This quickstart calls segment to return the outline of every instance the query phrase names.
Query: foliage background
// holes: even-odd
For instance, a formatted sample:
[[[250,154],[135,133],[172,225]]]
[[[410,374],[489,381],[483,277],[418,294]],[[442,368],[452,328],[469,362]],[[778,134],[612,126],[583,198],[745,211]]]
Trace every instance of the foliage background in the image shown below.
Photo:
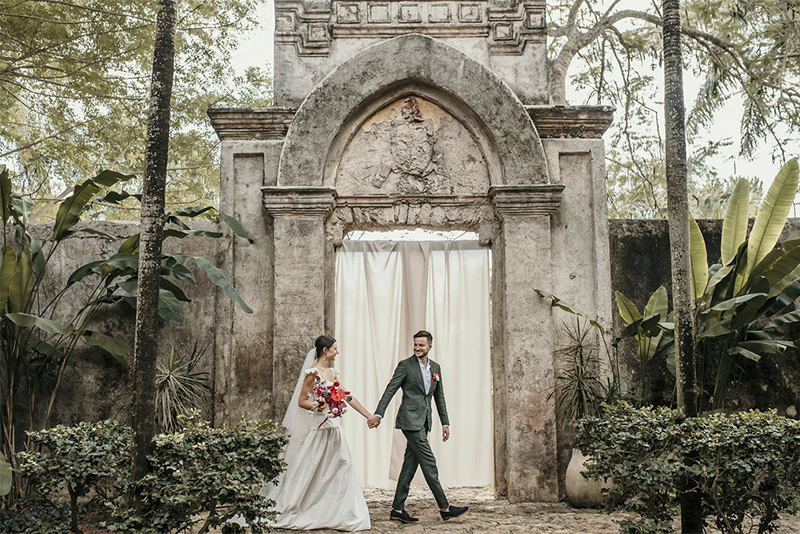
[[[144,139],[152,57],[156,3],[143,0],[84,0],[76,3],[53,0],[0,1],[0,111],[0,160],[7,160],[15,172],[16,188],[34,199],[33,221],[49,221],[54,217],[53,200],[68,195],[70,187],[106,168],[142,176]],[[265,0],[180,0],[175,80],[167,198],[168,210],[191,204],[217,203],[219,194],[218,143],[205,113],[208,107],[259,107],[271,105],[271,77],[265,67],[249,67],[238,75],[230,65],[244,35],[264,22],[257,17],[257,9]],[[109,219],[133,219],[139,217],[136,204],[101,207],[92,215]],[[125,187],[131,193],[140,192],[140,179]]]

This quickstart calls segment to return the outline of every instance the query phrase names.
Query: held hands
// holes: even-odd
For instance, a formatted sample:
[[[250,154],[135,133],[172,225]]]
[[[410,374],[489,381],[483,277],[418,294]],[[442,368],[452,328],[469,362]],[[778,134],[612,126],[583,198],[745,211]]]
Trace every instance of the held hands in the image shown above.
[[[373,415],[367,418],[367,424],[370,429],[372,429],[377,428],[380,424],[382,419],[378,416],[377,415]]]

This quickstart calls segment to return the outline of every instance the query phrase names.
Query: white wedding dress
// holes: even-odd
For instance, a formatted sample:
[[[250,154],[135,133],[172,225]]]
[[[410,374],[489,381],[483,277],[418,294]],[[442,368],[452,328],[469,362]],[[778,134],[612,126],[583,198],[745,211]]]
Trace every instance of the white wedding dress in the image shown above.
[[[341,418],[327,418],[321,414],[301,414],[314,422],[299,444],[290,444],[291,458],[287,456],[287,469],[281,476],[277,485],[269,485],[262,490],[262,494],[276,502],[274,509],[278,511],[277,522],[269,524],[275,528],[303,530],[323,528],[350,531],[366,530],[372,528],[367,504],[355,473],[350,453],[341,426]],[[302,378],[311,373],[317,374],[317,380],[326,385],[331,383],[320,379],[316,369],[310,368],[303,372]],[[297,399],[293,397],[292,402],[296,403]]]

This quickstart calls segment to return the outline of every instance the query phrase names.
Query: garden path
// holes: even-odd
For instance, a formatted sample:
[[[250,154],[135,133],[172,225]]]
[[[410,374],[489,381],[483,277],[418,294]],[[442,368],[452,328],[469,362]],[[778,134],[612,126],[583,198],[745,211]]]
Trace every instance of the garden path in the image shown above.
[[[580,509],[573,508],[564,503],[529,503],[511,504],[505,500],[495,500],[493,487],[471,487],[447,488],[446,492],[451,503],[470,506],[470,511],[462,517],[445,522],[440,519],[437,508],[426,486],[412,486],[407,505],[408,512],[420,519],[419,523],[403,525],[388,519],[394,490],[364,488],[372,519],[372,529],[369,534],[615,534],[619,532],[617,521],[627,518],[634,518],[633,514],[617,513],[608,516],[602,510]],[[793,516],[780,520],[778,533],[783,534],[800,534],[800,516]],[[334,530],[315,530],[319,534],[336,534]],[[279,529],[274,532],[288,533],[293,531]],[[712,529],[709,534],[718,532]]]

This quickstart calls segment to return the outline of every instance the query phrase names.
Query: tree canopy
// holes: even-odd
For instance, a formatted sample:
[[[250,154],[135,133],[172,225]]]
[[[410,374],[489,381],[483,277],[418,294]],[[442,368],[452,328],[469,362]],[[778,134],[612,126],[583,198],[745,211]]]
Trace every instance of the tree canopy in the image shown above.
[[[726,144],[735,143],[741,156],[752,156],[760,146],[770,146],[776,166],[788,159],[800,125],[800,19],[798,0],[686,0],[682,1],[684,67],[703,82],[696,99],[688,105],[686,125],[690,149],[687,162],[692,210],[696,216],[717,216],[736,176],[720,177],[709,162]],[[567,84],[589,97],[585,103],[614,105],[618,109],[615,123],[608,135],[609,213],[619,217],[666,217],[666,183],[663,173],[663,141],[657,111],[661,104],[657,75],[662,61],[660,1],[607,0],[603,2],[583,0],[548,0],[550,93],[555,104],[566,104]],[[739,133],[731,132],[734,138],[700,142],[701,135],[713,122],[729,98],[739,96],[743,103]],[[751,180],[758,198],[760,194],[759,180]]]
[[[145,130],[157,3],[147,0],[0,0],[0,155],[14,167],[19,187],[36,201],[40,220],[52,217],[52,199],[66,195],[70,186],[95,174],[103,167],[140,175],[144,167]],[[205,113],[208,107],[269,105],[271,101],[271,79],[264,68],[251,68],[237,77],[229,63],[243,33],[259,25],[254,9],[265,0],[180,0],[176,48],[175,89],[173,95],[167,204],[216,202],[218,193],[218,145]],[[138,213],[108,207],[103,215],[109,218],[133,219]],[[141,181],[127,186],[136,193]]]

